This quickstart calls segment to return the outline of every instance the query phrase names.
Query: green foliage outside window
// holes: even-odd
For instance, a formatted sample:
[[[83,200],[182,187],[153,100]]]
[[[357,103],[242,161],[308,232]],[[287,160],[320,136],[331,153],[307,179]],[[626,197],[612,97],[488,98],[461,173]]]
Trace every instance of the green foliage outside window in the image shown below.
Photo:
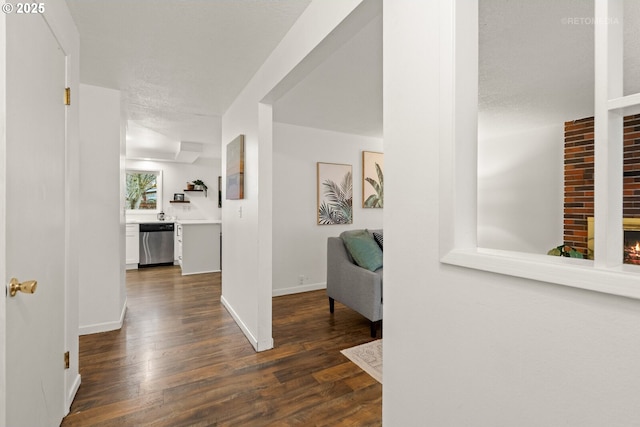
[[[133,210],[155,210],[157,207],[157,174],[148,172],[127,172],[126,177],[126,208]]]

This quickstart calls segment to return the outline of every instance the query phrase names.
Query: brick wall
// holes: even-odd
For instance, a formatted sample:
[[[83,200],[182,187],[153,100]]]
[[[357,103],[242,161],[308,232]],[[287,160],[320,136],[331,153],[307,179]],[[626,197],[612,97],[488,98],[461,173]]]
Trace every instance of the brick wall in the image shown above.
[[[587,217],[594,217],[594,118],[590,117],[565,123],[564,176],[565,183],[564,206],[564,243],[574,247],[582,253],[587,254]],[[624,117],[624,217],[640,217],[640,115]]]
[[[624,117],[624,199],[623,201],[624,217],[629,218],[636,218],[640,217],[640,115]]]

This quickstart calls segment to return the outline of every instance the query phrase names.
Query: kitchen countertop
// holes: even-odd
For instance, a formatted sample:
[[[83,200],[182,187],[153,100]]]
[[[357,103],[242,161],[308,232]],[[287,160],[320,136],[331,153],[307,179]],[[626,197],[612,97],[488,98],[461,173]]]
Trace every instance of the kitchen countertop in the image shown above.
[[[131,219],[127,219],[126,222],[128,224],[155,223],[172,223],[188,225],[189,224],[221,224],[222,222],[221,220],[203,219],[186,219],[182,220],[174,219],[167,219],[162,221],[158,220]]]
[[[187,225],[198,224],[221,224],[222,222],[221,220],[201,219],[199,220],[176,220],[175,222],[179,224]]]
[[[156,223],[173,223],[178,222],[175,220],[162,220],[164,221],[156,220],[152,220],[132,219],[127,219],[126,222],[127,224]]]

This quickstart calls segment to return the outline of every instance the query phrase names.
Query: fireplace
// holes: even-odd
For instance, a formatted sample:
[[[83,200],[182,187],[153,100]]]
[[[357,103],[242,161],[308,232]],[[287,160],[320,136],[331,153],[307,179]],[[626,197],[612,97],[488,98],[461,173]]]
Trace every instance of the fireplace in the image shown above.
[[[640,231],[634,230],[624,230],[624,263],[640,265]]]
[[[624,257],[623,262],[627,264],[633,264],[640,265],[640,218],[623,218],[624,241],[623,243]],[[594,217],[588,217],[588,258],[593,260],[594,246]]]

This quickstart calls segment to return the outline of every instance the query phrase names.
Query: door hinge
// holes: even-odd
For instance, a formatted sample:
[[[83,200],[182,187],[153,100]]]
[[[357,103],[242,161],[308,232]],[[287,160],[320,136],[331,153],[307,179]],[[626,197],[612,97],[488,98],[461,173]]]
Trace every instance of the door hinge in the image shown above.
[[[64,101],[64,105],[71,105],[71,90],[68,86],[66,89],[65,87]]]
[[[64,359],[65,369],[69,369],[70,367],[70,355],[69,351],[68,351],[64,353]]]

